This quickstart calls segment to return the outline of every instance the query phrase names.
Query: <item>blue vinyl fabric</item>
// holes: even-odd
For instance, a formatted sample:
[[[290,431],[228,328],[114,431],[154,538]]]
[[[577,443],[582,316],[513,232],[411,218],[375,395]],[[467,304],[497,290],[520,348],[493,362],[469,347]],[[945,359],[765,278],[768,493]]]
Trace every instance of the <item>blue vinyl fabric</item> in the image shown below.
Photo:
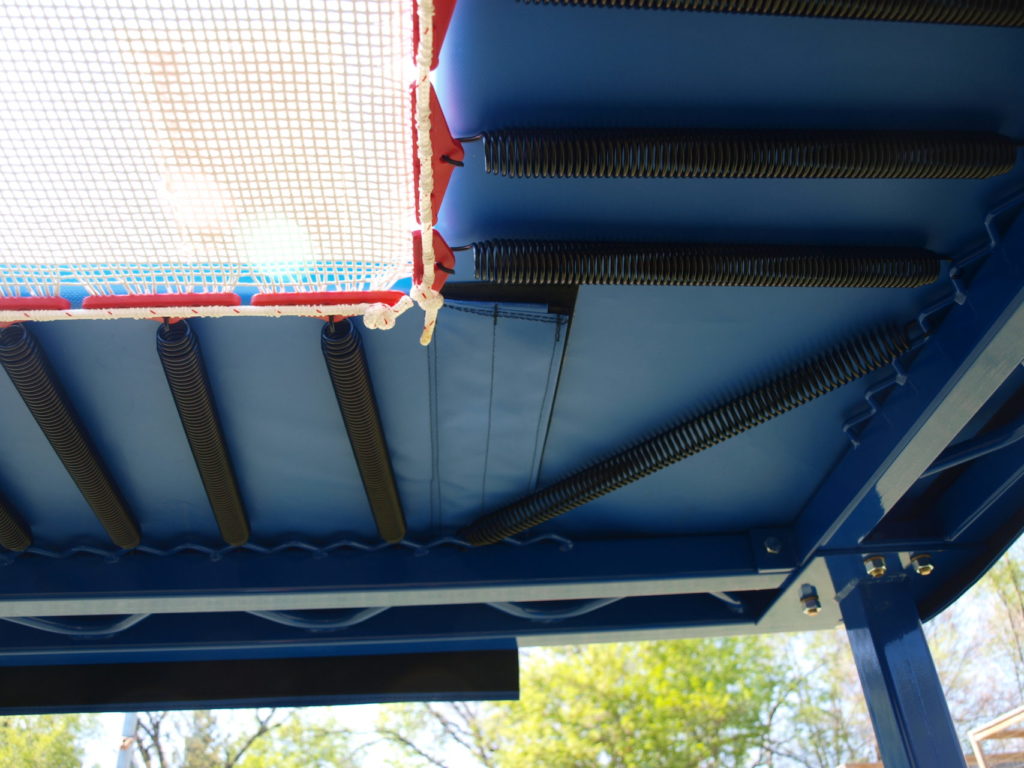
[[[638,126],[757,129],[890,129],[995,131],[1014,138],[1024,138],[1024,105],[1020,98],[1024,53],[1019,30],[728,14],[665,12],[535,5],[506,0],[469,0],[458,4],[436,75],[438,96],[454,135],[469,136],[498,128]],[[467,146],[466,169],[456,172],[441,214],[440,229],[452,245],[490,237],[645,239],[663,238],[751,242],[872,243],[923,245],[949,254],[978,238],[983,213],[1005,194],[1021,187],[1022,167],[1010,175],[981,181],[905,180],[511,180],[482,174],[482,148],[478,142]]]
[[[1024,105],[1019,98],[1024,56],[1019,30],[745,15],[537,5],[500,0],[469,0],[458,5],[434,80],[453,135],[471,137],[485,131],[513,127],[615,127],[981,130],[1024,136]],[[907,323],[950,287],[938,285],[915,290],[581,287],[541,472],[548,483],[784,369],[839,340],[880,323]],[[496,237],[564,239],[655,240],[924,246],[955,258],[984,238],[982,219],[989,208],[1021,187],[1024,169],[988,180],[510,179],[484,173],[482,144],[466,143],[466,167],[455,170],[438,226],[453,246]],[[882,372],[545,525],[544,529],[581,535],[681,533],[734,530],[789,522],[849,443],[840,428],[861,406],[866,388],[887,374]],[[468,257],[458,263],[458,279],[473,277]]]
[[[556,402],[542,477],[548,482],[755,386],[859,331],[887,324],[902,324],[915,317],[919,303],[949,291],[944,284],[915,291],[818,289],[802,290],[589,287],[581,289],[559,391],[575,393]],[[592,530],[650,534],[723,532],[789,523],[831,466],[851,445],[841,428],[846,420],[868,407],[862,398],[868,387],[892,374],[881,371],[597,500],[547,525],[562,532],[581,536]]]
[[[565,338],[565,319],[533,306],[488,304],[452,305],[443,314],[434,346],[420,348],[416,323],[408,320],[389,333],[361,332],[411,538],[437,537],[535,484]],[[321,320],[256,318],[193,320],[255,542],[275,544],[295,539],[323,545],[340,538],[372,541],[377,534],[320,349]],[[162,548],[188,542],[216,546],[219,536],[155,351],[156,323],[141,321],[37,325],[32,330],[86,430],[141,526],[144,544]],[[0,442],[0,475],[11,506],[23,513],[38,545],[51,548],[109,544],[105,534],[70,480],[7,377],[0,377],[0,429],[11,438]]]

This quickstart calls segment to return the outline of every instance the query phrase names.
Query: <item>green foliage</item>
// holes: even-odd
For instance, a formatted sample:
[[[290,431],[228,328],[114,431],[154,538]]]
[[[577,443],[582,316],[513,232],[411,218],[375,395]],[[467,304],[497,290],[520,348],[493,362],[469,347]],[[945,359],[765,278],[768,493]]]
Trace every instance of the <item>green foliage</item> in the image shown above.
[[[732,766],[749,764],[766,746],[773,714],[785,689],[785,674],[778,670],[770,645],[760,638],[742,638],[585,646],[535,653],[524,659],[521,702],[488,705],[476,710],[413,706],[390,711],[380,730],[404,757],[405,764],[443,766],[443,750],[458,747],[471,754],[479,764],[499,768],[580,768],[600,765],[625,768]]]
[[[185,737],[183,768],[220,768],[221,761],[219,753],[224,751],[221,744],[222,738],[218,736],[216,718],[210,710],[199,710],[191,713],[191,729]]]
[[[90,729],[91,721],[82,715],[48,715],[44,716],[16,716],[0,718],[0,768],[80,768],[82,756],[80,741]]]
[[[257,740],[245,752],[241,760],[237,764],[237,768],[357,768],[360,764],[350,740],[350,733],[324,712],[306,711],[294,711],[269,733],[267,738]],[[236,751],[242,744],[236,744]]]
[[[991,634],[992,650],[1000,656],[1005,665],[1011,669],[1014,688],[1013,694],[1018,701],[1024,700],[1024,551],[1019,543],[993,567],[983,581],[983,585],[994,599],[996,618]]]
[[[780,646],[780,663],[789,676],[788,692],[778,714],[768,750],[772,765],[801,766],[812,768],[875,760],[877,756],[877,748],[846,633],[842,628],[771,639]]]
[[[138,735],[139,762],[146,768],[357,768],[358,762],[349,740],[350,732],[340,727],[324,710],[256,710],[248,712],[216,713],[202,710],[189,713],[150,712],[141,714]]]
[[[445,768],[447,754],[457,751],[484,768],[495,768],[497,745],[488,738],[483,706],[463,701],[449,704],[397,704],[382,708],[376,731],[382,745],[390,748],[391,757],[387,765],[405,768],[415,766]]]
[[[769,716],[784,681],[775,666],[769,645],[755,638],[602,645],[574,648],[535,659],[526,667],[523,698],[519,705],[498,707],[489,716],[487,726],[498,747],[498,765],[507,768],[534,766],[566,768],[600,765],[639,768],[742,765],[765,744],[770,727]]]

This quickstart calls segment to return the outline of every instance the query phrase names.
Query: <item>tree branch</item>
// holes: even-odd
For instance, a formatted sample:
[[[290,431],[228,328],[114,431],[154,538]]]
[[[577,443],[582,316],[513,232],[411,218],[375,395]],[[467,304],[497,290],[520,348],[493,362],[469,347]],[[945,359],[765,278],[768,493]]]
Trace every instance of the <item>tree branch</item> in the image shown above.
[[[413,742],[396,731],[389,729],[379,729],[379,733],[388,739],[398,743],[414,754],[420,757],[438,768],[447,768],[446,764],[435,758],[421,749]]]
[[[142,716],[138,721],[139,725],[149,738],[158,758],[160,768],[170,768],[168,764],[161,740],[160,730],[167,713],[163,712],[156,713],[152,712],[142,713],[149,722],[149,727],[147,728]]]
[[[224,768],[233,768],[239,761],[248,749],[258,740],[274,729],[280,726],[284,721],[270,725],[276,710],[272,708],[269,713],[265,718],[261,718],[257,712],[256,717],[258,725],[257,730],[245,740],[234,756],[226,755],[225,757]]]
[[[446,735],[447,735],[458,744],[471,753],[476,753],[473,744],[468,740],[472,734],[464,729],[459,728],[457,724],[453,722],[441,712],[428,705],[426,708],[429,713],[441,727]]]

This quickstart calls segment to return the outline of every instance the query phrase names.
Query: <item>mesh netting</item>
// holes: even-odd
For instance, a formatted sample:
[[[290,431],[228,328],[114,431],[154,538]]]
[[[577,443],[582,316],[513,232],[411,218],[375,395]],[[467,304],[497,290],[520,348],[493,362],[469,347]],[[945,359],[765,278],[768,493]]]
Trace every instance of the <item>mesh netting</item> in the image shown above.
[[[207,0],[102,0],[76,1],[0,3],[0,296],[53,295],[65,284],[81,284],[92,294],[231,291],[241,282],[252,282],[269,291],[375,290],[410,274],[414,205],[410,86],[414,79],[411,0]]]

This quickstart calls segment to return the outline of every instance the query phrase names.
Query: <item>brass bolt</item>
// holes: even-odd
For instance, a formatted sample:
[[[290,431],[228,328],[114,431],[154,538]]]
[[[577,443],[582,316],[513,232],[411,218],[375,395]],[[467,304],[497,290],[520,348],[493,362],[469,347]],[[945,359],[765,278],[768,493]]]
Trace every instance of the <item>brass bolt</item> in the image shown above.
[[[910,561],[915,571],[918,575],[925,576],[930,575],[934,570],[934,566],[931,555],[926,553],[922,553],[913,555]]]
[[[864,558],[863,562],[868,575],[873,578],[880,578],[886,574],[887,569],[885,557],[880,555],[873,555]]]
[[[781,553],[783,548],[782,541],[778,538],[773,536],[765,539],[764,544],[765,549],[768,554],[776,555]]]
[[[821,603],[816,593],[812,593],[804,596],[801,599],[804,614],[811,617],[816,616],[821,612],[822,608]]]

